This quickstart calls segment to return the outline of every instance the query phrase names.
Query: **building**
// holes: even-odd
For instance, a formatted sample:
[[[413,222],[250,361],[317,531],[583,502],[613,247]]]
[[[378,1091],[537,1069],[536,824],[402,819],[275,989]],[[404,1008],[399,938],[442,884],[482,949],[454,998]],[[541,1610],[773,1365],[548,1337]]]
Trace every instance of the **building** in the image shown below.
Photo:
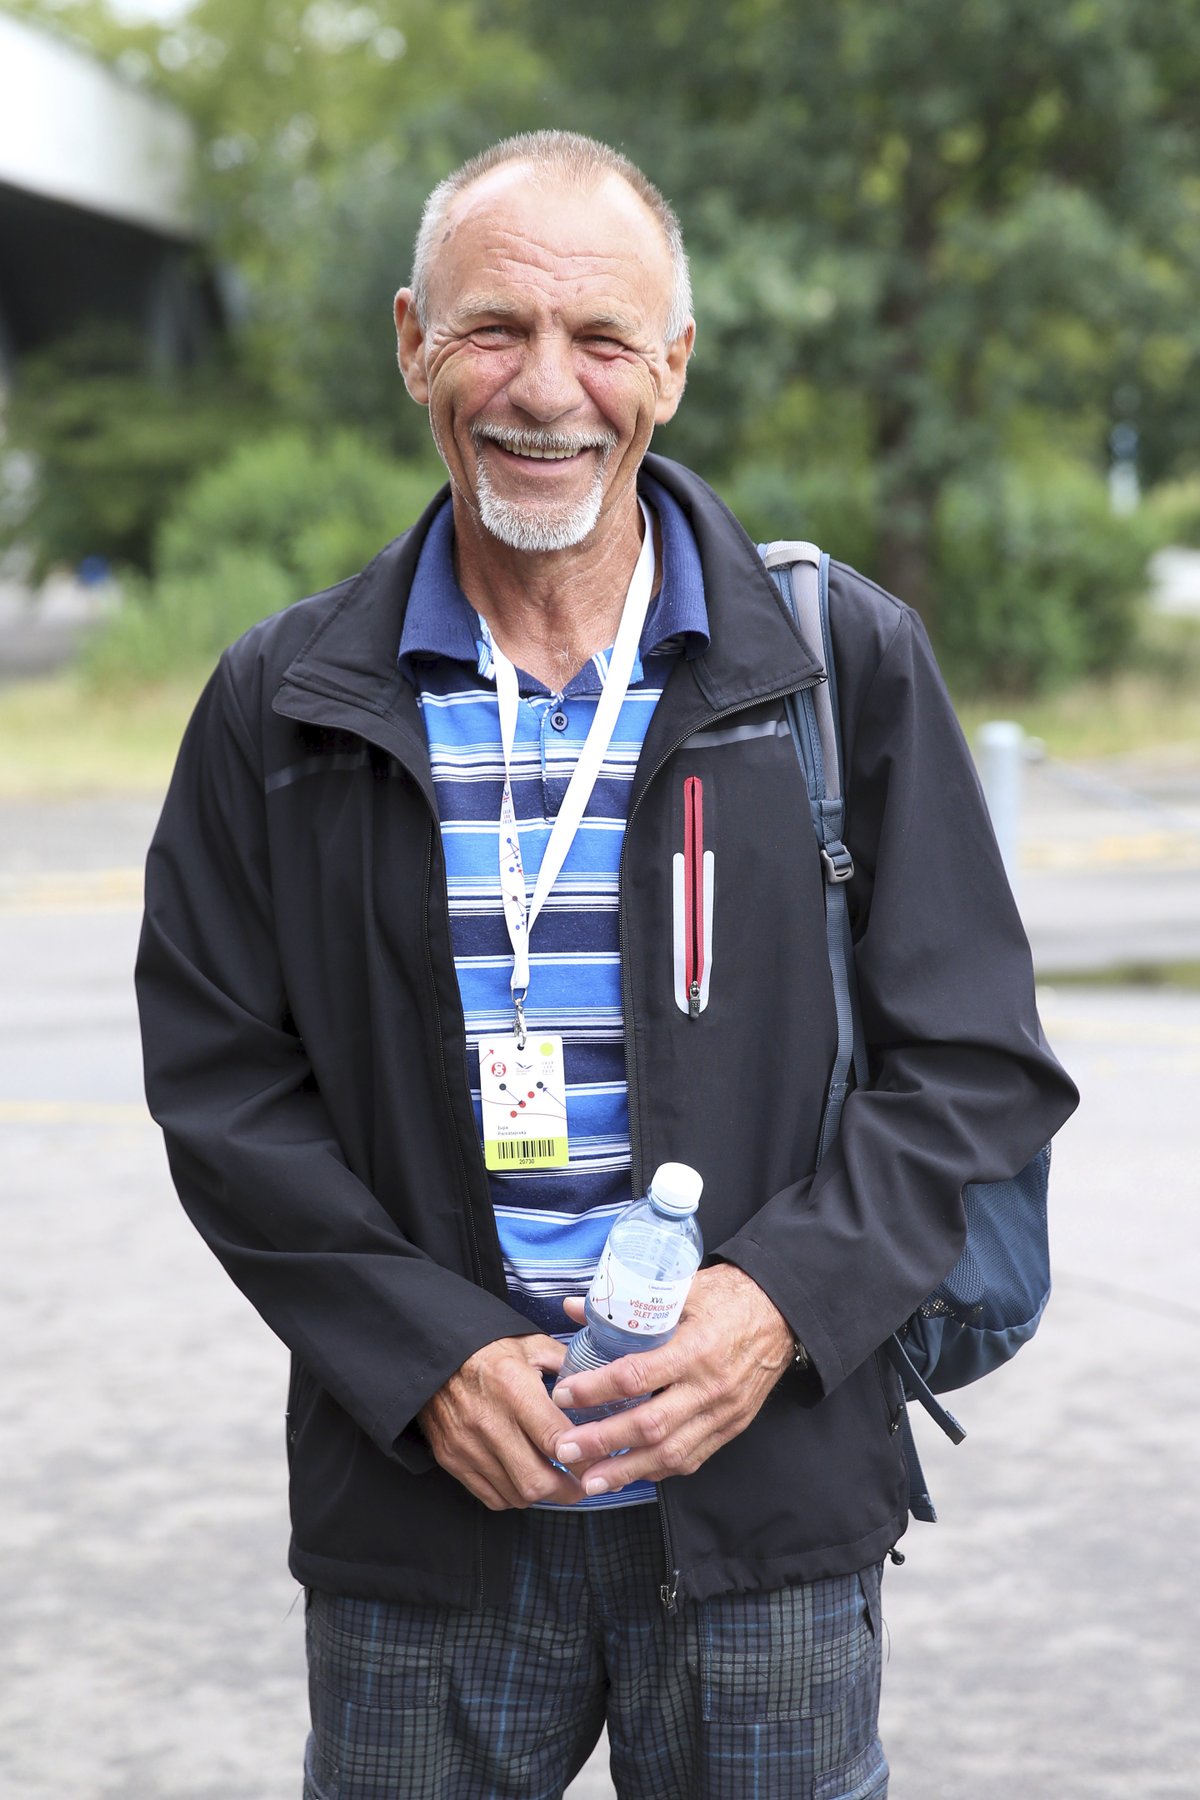
[[[213,280],[199,253],[199,228],[191,189],[195,150],[191,124],[177,109],[128,82],[79,45],[49,29],[0,11],[0,385],[18,369],[22,358],[85,324],[106,323],[132,329],[145,344],[148,365],[179,366],[195,360],[220,324],[221,308]]]

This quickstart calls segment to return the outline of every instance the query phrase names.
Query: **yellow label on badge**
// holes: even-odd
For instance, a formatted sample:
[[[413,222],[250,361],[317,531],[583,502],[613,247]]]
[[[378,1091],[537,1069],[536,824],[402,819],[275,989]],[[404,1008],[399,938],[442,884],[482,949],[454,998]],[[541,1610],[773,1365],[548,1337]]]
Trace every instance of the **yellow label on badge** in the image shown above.
[[[522,1051],[513,1035],[482,1040],[479,1049],[485,1166],[488,1170],[516,1172],[569,1165],[563,1046],[560,1035],[531,1036]]]

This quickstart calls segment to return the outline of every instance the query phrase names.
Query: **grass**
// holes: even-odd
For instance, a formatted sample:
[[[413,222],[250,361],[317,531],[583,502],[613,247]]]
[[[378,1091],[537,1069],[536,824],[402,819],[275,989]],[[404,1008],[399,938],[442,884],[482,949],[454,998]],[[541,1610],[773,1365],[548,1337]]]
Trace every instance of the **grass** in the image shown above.
[[[98,693],[74,672],[0,688],[0,798],[49,796],[106,792],[159,792],[166,786],[183,731],[203,678],[152,686],[119,695]]]
[[[1200,678],[1193,684],[1135,671],[1105,683],[1087,682],[1039,699],[1018,701],[1002,698],[974,698],[956,704],[967,737],[972,740],[981,724],[991,719],[1012,719],[1021,725],[1029,736],[1043,740],[1050,754],[1068,761],[1169,751],[1177,754],[1190,750],[1200,761]]]
[[[181,736],[204,675],[112,690],[74,670],[51,678],[0,689],[0,797],[117,791],[161,791],[167,782]],[[957,704],[965,731],[972,740],[984,720],[1014,718],[1030,736],[1043,740],[1049,753],[1066,761],[1139,754],[1200,760],[1200,628],[1192,621],[1159,621],[1147,633],[1129,669],[1109,682],[1088,682],[1033,700],[1017,701],[1004,697],[972,697]]]
[[[1149,615],[1142,621],[1137,642],[1121,673],[1106,681],[1084,681],[1061,691],[1021,702],[999,697],[969,698],[958,703],[959,716],[970,739],[988,719],[1013,719],[1032,737],[1043,740],[1049,753],[1066,761],[1161,752],[1200,758],[1200,619]]]
[[[1102,970],[1082,971],[1038,972],[1038,989],[1071,988],[1122,988],[1135,987],[1180,989],[1200,993],[1200,963],[1193,961],[1179,961],[1159,964],[1139,961],[1115,964]]]

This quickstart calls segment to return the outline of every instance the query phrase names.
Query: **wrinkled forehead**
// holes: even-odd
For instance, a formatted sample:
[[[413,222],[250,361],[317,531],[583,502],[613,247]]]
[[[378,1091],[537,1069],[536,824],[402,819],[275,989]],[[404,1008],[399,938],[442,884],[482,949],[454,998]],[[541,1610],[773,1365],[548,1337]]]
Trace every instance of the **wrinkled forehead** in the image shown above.
[[[429,285],[436,307],[451,305],[467,289],[489,279],[507,279],[526,284],[578,281],[594,286],[610,280],[621,286],[633,278],[666,320],[675,276],[671,253],[662,225],[644,201],[617,173],[603,170],[595,180],[581,182],[515,162],[487,172],[451,200],[431,256]]]

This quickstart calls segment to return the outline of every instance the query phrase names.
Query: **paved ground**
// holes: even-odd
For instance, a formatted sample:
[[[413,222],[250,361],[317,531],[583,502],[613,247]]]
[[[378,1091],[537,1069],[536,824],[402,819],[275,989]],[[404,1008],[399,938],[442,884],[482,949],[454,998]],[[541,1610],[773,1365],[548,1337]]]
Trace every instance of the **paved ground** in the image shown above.
[[[49,673],[68,662],[90,632],[116,601],[107,587],[89,587],[62,573],[50,578],[36,598],[26,587],[0,574],[0,684]]]
[[[45,1800],[294,1800],[304,1717],[300,1613],[284,1563],[283,1354],[194,1237],[171,1196],[160,1145],[142,1110],[129,973],[136,929],[136,863],[154,813],[152,802],[0,808],[0,1315],[5,1319],[7,1379],[0,1390],[0,1793]],[[1085,1105],[1059,1148],[1053,1199],[1059,1292],[1041,1336],[1010,1370],[960,1401],[971,1439],[957,1451],[922,1433],[943,1523],[913,1529],[885,1591],[891,1643],[885,1718],[895,1800],[1193,1800],[1200,1794],[1200,1636],[1196,1628],[1200,1467],[1192,1370],[1200,1345],[1196,1092],[1200,1071],[1200,995],[1062,989],[1044,995],[1047,1030],[1085,1089]],[[1082,827],[1070,859],[1039,868],[1037,845],[1065,842],[1064,809],[1046,799],[1047,836],[1028,835],[1022,889],[1045,965],[1058,910],[1073,922],[1062,942],[1150,955],[1163,926],[1123,910],[1122,861]],[[1200,956],[1200,875],[1188,862],[1187,831],[1173,825],[1151,877],[1179,873],[1179,936]],[[598,1757],[572,1788],[572,1800],[606,1800],[611,1790]]]

